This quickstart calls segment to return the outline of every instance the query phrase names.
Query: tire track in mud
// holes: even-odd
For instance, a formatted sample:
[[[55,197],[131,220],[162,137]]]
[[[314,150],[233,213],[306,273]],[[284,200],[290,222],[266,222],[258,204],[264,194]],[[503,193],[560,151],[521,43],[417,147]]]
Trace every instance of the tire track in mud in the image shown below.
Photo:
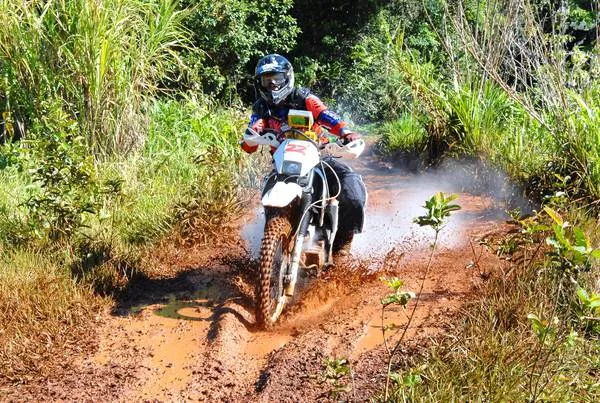
[[[157,252],[157,271],[166,266],[171,273],[134,283],[127,299],[121,302],[114,315],[106,316],[95,353],[66,369],[61,379],[42,395],[64,400],[161,401],[245,401],[252,402],[329,400],[333,386],[324,377],[325,359],[348,358],[354,376],[344,381],[352,387],[338,398],[363,401],[379,391],[384,383],[386,354],[381,333],[381,299],[389,292],[380,280],[380,276],[397,276],[405,281],[405,290],[417,291],[427,262],[432,234],[412,224],[412,219],[423,212],[424,201],[437,191],[460,192],[450,180],[407,176],[390,169],[382,174],[375,160],[368,158],[355,168],[363,174],[369,193],[366,233],[355,236],[353,256],[328,272],[304,276],[300,294],[275,328],[267,332],[256,329],[254,322],[254,284],[257,267],[255,259],[257,238],[260,242],[261,215],[243,217],[224,232],[224,244],[184,249],[167,248]],[[509,230],[501,213],[504,206],[492,198],[461,192],[458,202],[464,208],[452,217],[444,230],[412,325],[407,334],[404,351],[410,351],[447,330],[451,317],[474,292],[481,281],[480,272],[493,272],[504,264],[476,241]],[[393,308],[384,316],[384,324],[401,326],[407,322],[407,312]],[[392,344],[398,335],[390,334]]]

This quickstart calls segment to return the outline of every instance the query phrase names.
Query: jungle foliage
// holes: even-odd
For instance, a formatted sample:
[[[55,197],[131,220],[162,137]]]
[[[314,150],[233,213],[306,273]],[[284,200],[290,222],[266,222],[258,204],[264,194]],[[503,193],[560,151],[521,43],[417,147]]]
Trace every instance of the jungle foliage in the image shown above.
[[[293,5],[293,0],[270,2],[255,0],[240,1],[236,0],[213,1],[209,0],[182,0],[179,7],[189,11],[184,23],[190,34],[190,41],[195,50],[191,52],[184,52],[184,56],[192,69],[187,85],[192,86],[194,79],[203,91],[230,102],[238,98],[238,91],[249,96],[249,73],[260,56],[270,53],[287,53],[293,49],[300,31],[296,20],[289,12]]]
[[[96,314],[116,295],[143,269],[142,252],[177,228],[180,238],[206,242],[210,227],[237,207],[237,176],[244,165],[237,141],[243,122],[238,110],[219,108],[205,94],[179,92],[173,98],[164,84],[175,82],[185,69],[184,54],[190,50],[189,33],[183,23],[188,13],[179,9],[179,3],[169,0],[43,1],[17,2],[2,0],[0,4],[0,109],[2,113],[0,137],[0,307],[0,382],[18,382],[51,372],[52,356],[73,344],[73,339],[87,334]]]

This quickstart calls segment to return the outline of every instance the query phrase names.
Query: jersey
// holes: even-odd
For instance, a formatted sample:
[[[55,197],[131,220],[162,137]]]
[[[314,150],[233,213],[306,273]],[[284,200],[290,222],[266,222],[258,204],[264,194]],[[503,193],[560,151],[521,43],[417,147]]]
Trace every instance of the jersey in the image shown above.
[[[289,96],[279,104],[275,105],[271,105],[262,98],[255,102],[252,109],[249,125],[254,131],[260,133],[265,129],[270,129],[278,131],[283,123],[287,121],[288,113],[290,109],[303,110],[311,111],[314,120],[313,131],[320,133],[322,127],[326,128],[329,132],[341,138],[350,131],[347,127],[346,123],[335,113],[329,110],[323,102],[307,88],[295,88]],[[250,145],[242,141],[241,145],[244,151],[251,153],[258,149],[258,145]]]

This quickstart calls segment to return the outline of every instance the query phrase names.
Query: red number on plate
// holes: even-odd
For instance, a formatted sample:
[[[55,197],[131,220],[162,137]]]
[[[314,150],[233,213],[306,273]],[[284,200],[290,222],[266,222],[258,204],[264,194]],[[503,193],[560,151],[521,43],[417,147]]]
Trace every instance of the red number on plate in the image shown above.
[[[285,152],[295,152],[300,153],[303,155],[305,155],[306,146],[295,144],[288,144],[285,149]]]

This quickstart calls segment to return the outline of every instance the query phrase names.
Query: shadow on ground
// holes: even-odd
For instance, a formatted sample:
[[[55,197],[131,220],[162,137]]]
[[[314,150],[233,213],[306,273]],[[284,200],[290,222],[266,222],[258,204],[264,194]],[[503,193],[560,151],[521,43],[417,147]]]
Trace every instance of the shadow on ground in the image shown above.
[[[254,324],[248,321],[235,307],[252,312],[254,308],[253,279],[256,263],[247,257],[225,255],[214,259],[210,263],[195,267],[190,267],[180,271],[172,277],[160,278],[153,278],[139,271],[129,282],[119,295],[112,314],[116,316],[136,315],[148,307],[154,307],[154,313],[160,316],[183,320],[200,321],[209,321],[213,324],[218,323],[220,318],[227,313],[233,314],[249,330],[253,330]],[[201,308],[209,308],[213,314],[208,317],[200,317],[181,313],[183,308]]]

